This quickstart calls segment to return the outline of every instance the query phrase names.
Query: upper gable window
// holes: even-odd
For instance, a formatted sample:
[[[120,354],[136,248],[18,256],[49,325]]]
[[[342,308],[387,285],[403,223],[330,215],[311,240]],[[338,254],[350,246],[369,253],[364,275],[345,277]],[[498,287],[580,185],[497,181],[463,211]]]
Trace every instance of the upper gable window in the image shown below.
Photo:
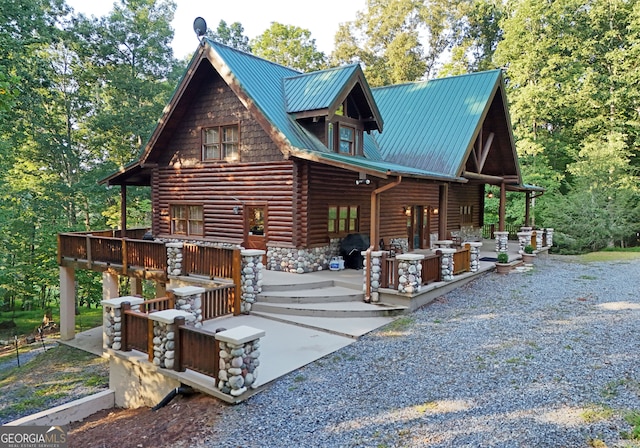
[[[363,132],[356,120],[348,119],[344,117],[340,117],[335,123],[329,123],[327,129],[327,147],[331,150],[344,155],[363,155]]]
[[[343,154],[354,154],[355,142],[355,129],[351,127],[341,125],[339,132],[339,152]]]
[[[203,160],[219,160],[234,161],[239,159],[239,128],[237,124],[235,125],[221,126],[203,129],[202,142],[202,154]]]

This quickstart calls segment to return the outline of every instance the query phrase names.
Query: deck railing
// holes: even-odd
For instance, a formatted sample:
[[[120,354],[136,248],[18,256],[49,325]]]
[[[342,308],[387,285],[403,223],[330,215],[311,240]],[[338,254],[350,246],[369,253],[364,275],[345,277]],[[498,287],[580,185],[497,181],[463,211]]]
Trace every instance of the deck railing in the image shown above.
[[[182,372],[189,369],[217,379],[219,366],[219,343],[215,338],[215,334],[207,331],[186,325],[184,317],[176,318],[175,345],[175,362],[173,370]],[[130,351],[134,349],[148,355],[149,362],[153,362],[154,351],[153,346],[153,321],[149,317],[151,313],[133,311],[130,304],[126,303],[123,305],[122,324],[122,351]]]
[[[215,338],[215,334],[204,330],[191,327],[185,325],[184,318],[176,318],[176,334],[175,359],[174,370],[181,372],[188,369],[213,377],[215,380],[218,376],[219,362],[219,343]]]
[[[134,349],[144,353],[149,353],[149,344],[152,343],[153,333],[152,321],[148,319],[148,313],[131,310],[131,305],[128,303],[123,303],[122,309],[121,332],[121,346],[123,351],[130,351]],[[154,351],[151,347],[151,353]]]
[[[115,265],[122,266],[124,272],[131,267],[140,269],[166,271],[167,257],[165,244],[161,242],[108,236],[103,235],[108,232],[97,232],[92,234],[82,233],[62,233],[58,235],[58,264],[62,264],[63,259],[71,259],[77,261],[86,261],[89,267],[95,263]]]
[[[396,257],[389,257],[385,254],[383,254],[381,264],[380,287],[385,288],[390,288],[395,289],[398,285],[398,261]],[[427,254],[422,261],[422,285],[441,280],[441,255],[435,254]]]
[[[207,288],[205,292],[202,296],[201,304],[202,308],[202,315],[203,321],[230,314],[239,315],[239,304],[236,304],[236,298],[239,298],[239,294],[237,294],[235,285],[228,284],[230,285],[224,285],[214,288]]]
[[[240,250],[236,248],[224,248],[191,244],[184,244],[183,249],[183,261],[185,273],[189,274],[206,276],[210,278],[232,278],[234,274],[233,269],[234,263],[240,258]]]
[[[465,272],[469,272],[471,267],[470,246],[465,246],[459,249],[453,254],[454,270],[454,276]]]
[[[425,258],[422,262],[423,267],[422,272],[422,284],[424,285],[429,283],[441,281],[441,255],[435,254],[430,254],[425,256]]]

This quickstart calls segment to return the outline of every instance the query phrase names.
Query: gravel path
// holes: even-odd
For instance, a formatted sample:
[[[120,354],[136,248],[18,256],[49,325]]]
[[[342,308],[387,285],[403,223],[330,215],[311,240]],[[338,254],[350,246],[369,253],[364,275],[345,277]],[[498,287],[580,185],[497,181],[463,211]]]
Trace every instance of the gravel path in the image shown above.
[[[539,259],[533,272],[502,276],[490,272],[397,322],[394,326],[371,333],[355,343],[276,382],[273,386],[242,404],[225,408],[220,419],[200,447],[599,447],[639,446],[623,439],[622,433],[631,429],[623,417],[632,410],[640,411],[640,261],[580,264],[567,257],[551,256]]]

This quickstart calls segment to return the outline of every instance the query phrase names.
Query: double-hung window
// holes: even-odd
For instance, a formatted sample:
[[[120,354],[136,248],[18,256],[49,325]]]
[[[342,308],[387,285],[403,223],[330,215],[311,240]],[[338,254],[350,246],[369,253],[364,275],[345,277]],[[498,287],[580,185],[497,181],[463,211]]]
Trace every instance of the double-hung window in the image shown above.
[[[179,235],[191,235],[202,236],[204,235],[203,214],[203,207],[200,205],[173,205],[170,207],[171,219],[171,233]]]
[[[239,156],[239,132],[238,125],[230,125],[226,126],[220,126],[203,129],[202,142],[202,154],[203,160],[222,160],[231,161],[238,160]]]

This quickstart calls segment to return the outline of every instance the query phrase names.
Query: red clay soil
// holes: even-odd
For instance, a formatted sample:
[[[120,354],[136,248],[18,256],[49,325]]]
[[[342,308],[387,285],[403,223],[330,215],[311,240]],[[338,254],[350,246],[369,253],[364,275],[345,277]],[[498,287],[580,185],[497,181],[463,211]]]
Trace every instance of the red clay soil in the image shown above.
[[[190,396],[177,396],[168,405],[155,411],[149,408],[129,409],[114,409],[101,411],[80,422],[72,423],[68,428],[68,448],[161,448],[188,447],[198,441],[202,441],[216,423],[225,405],[212,397],[202,394]]]

